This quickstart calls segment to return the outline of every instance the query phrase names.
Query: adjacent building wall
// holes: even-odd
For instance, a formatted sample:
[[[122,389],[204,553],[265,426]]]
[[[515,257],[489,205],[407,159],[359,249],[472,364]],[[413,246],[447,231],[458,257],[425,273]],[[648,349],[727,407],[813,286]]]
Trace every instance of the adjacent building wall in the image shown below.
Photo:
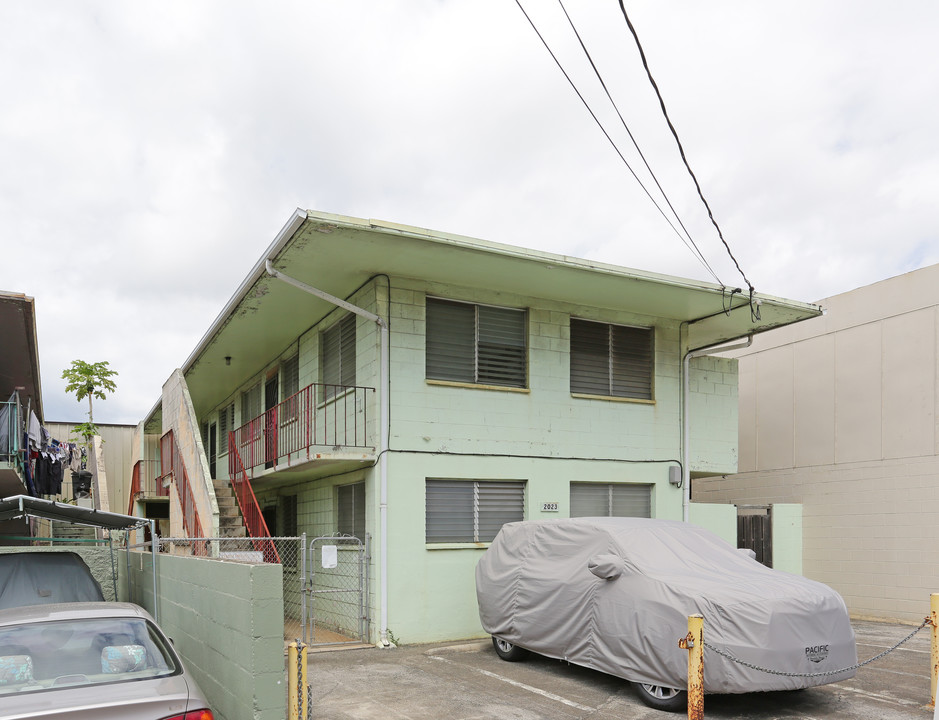
[[[107,481],[102,485],[107,489],[98,508],[120,513],[127,512],[133,464],[133,438],[136,426],[115,424],[97,424],[99,431],[98,455],[97,460],[90,452],[87,461],[87,469],[93,473],[97,470],[100,478],[105,475]],[[75,436],[72,432],[77,422],[47,422],[45,426],[52,436],[61,441],[84,443],[83,439]],[[72,496],[71,489],[71,471],[66,469],[63,485],[63,497],[70,500]]]
[[[122,584],[129,587],[129,596],[154,615],[158,604],[160,624],[205,693],[217,720],[283,720],[286,716],[286,685],[284,681],[284,622],[281,566],[274,564],[251,564],[160,554],[157,560],[157,592],[155,601],[152,583],[152,555],[133,551],[130,555],[130,576],[122,579]],[[122,576],[127,575],[127,560],[123,552],[119,565]]]
[[[807,576],[834,586],[845,598],[851,611],[857,615],[918,621],[929,611],[929,595],[939,587],[939,383],[939,264],[822,301],[828,315],[757,338],[752,348],[740,355],[740,467],[737,475],[695,481],[694,500],[758,504],[799,503],[803,505],[803,570]]]

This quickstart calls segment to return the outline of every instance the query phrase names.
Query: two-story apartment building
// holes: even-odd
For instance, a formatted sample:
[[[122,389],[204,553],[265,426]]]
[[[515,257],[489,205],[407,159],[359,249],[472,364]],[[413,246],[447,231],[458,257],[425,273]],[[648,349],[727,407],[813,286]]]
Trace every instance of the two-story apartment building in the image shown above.
[[[719,286],[382,222],[298,210],[251,270],[193,352],[164,385],[162,397],[141,424],[137,445],[138,513],[149,503],[168,502],[172,533],[192,536],[228,533],[220,496],[231,479],[240,494],[249,484],[271,535],[370,537],[372,642],[392,634],[409,643],[480,634],[474,589],[475,563],[503,523],[523,519],[585,515],[633,515],[679,519],[685,514],[735,540],[733,507],[689,504],[689,477],[734,473],[737,463],[737,361],[691,353],[818,315],[817,306],[761,296],[758,307]],[[186,488],[161,501],[157,494],[185,476]],[[259,526],[254,511],[241,505],[247,526]]]

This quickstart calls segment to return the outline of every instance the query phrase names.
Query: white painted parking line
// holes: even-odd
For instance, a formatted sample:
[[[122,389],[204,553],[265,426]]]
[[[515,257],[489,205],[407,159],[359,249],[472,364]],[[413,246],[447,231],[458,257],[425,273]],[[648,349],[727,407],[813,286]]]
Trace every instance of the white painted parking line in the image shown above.
[[[868,647],[878,649],[884,649],[891,648],[894,646],[888,645],[882,645],[878,644],[857,642],[856,645],[859,647]],[[916,649],[914,648],[900,647],[895,649],[898,652],[908,652],[929,655],[930,651]]]
[[[900,698],[892,697],[870,692],[840,684],[836,686],[832,686],[832,690],[839,691],[848,691],[866,697],[888,703],[903,706],[919,706],[922,704],[915,701],[905,700]]]
[[[476,672],[491,678],[499,680],[513,686],[541,696],[554,701],[559,702],[575,709],[583,711],[592,712],[596,710],[596,708],[584,706],[561,696],[557,695],[523,683],[518,682],[489,671],[478,668],[469,668]],[[430,658],[436,660],[449,664],[458,664],[446,658],[435,655],[429,655]],[[466,666],[461,664],[460,666],[465,668]]]

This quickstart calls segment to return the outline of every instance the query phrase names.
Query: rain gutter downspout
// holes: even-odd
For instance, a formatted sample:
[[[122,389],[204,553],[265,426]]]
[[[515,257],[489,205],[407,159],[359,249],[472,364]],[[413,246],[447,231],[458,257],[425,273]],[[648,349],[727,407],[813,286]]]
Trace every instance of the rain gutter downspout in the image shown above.
[[[274,268],[271,261],[268,257],[265,261],[265,267],[268,274],[293,286],[339,307],[376,323],[380,330],[380,441],[378,462],[380,487],[380,516],[379,520],[380,550],[380,644],[384,647],[390,646],[388,635],[388,563],[387,554],[388,542],[387,519],[387,461],[389,441],[390,398],[389,393],[389,332],[387,322],[380,316],[284,274]]]
[[[682,367],[682,436],[681,440],[682,454],[682,518],[684,522],[689,522],[690,512],[690,454],[689,448],[690,430],[690,359],[709,354],[715,350],[728,351],[746,348],[752,344],[753,337],[751,333],[744,342],[726,346],[726,341],[688,351],[684,357]]]
[[[159,623],[161,615],[160,608],[160,597],[157,587],[157,556],[160,544],[159,539],[156,533],[156,521],[153,519],[148,519],[151,537],[151,555],[152,571],[154,619]]]

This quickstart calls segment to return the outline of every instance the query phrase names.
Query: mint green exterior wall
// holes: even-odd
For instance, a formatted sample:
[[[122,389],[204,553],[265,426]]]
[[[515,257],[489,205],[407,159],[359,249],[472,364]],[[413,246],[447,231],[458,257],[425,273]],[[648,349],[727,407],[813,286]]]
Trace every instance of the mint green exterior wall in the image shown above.
[[[772,505],[772,531],[773,565],[774,569],[801,575],[803,571],[802,567],[803,545],[803,508],[801,504],[779,503]]]
[[[389,319],[391,404],[388,503],[389,629],[405,643],[480,636],[473,570],[486,545],[428,546],[425,541],[425,479],[432,478],[521,480],[526,483],[525,518],[569,516],[570,482],[637,483],[651,486],[653,517],[681,520],[681,490],[668,483],[668,467],[680,458],[680,327],[673,321],[484,289],[440,286],[414,279],[378,277],[347,300]],[[528,387],[524,389],[493,388],[429,381],[425,378],[425,305],[427,296],[528,309]],[[571,316],[601,322],[655,328],[654,402],[575,397],[570,394],[569,333]],[[371,590],[372,640],[376,639],[380,558],[378,469],[366,465],[325,478],[323,469],[302,471],[254,484],[260,506],[296,501],[299,531],[311,538],[337,530],[336,486],[359,481],[366,482],[367,525],[371,540]],[[734,472],[737,459],[736,360],[705,357],[692,361],[690,418],[692,471],[701,474]],[[270,362],[246,379],[208,416],[234,401],[237,427],[241,423],[240,393],[275,372],[281,361],[299,351],[300,387],[321,381],[320,337],[346,313],[339,309],[299,336],[289,348],[271,348]],[[356,385],[379,387],[379,338],[376,324],[358,317]],[[735,521],[731,507],[702,508],[700,523],[735,539]],[[378,446],[378,393],[368,413],[370,434]],[[543,502],[558,502],[558,512],[541,513]],[[224,478],[228,465],[220,458],[217,474]]]
[[[704,503],[692,503],[690,507],[689,516],[690,521],[714,533],[733,546],[737,547],[737,534],[736,530],[737,518],[737,511],[736,506],[726,504]]]

